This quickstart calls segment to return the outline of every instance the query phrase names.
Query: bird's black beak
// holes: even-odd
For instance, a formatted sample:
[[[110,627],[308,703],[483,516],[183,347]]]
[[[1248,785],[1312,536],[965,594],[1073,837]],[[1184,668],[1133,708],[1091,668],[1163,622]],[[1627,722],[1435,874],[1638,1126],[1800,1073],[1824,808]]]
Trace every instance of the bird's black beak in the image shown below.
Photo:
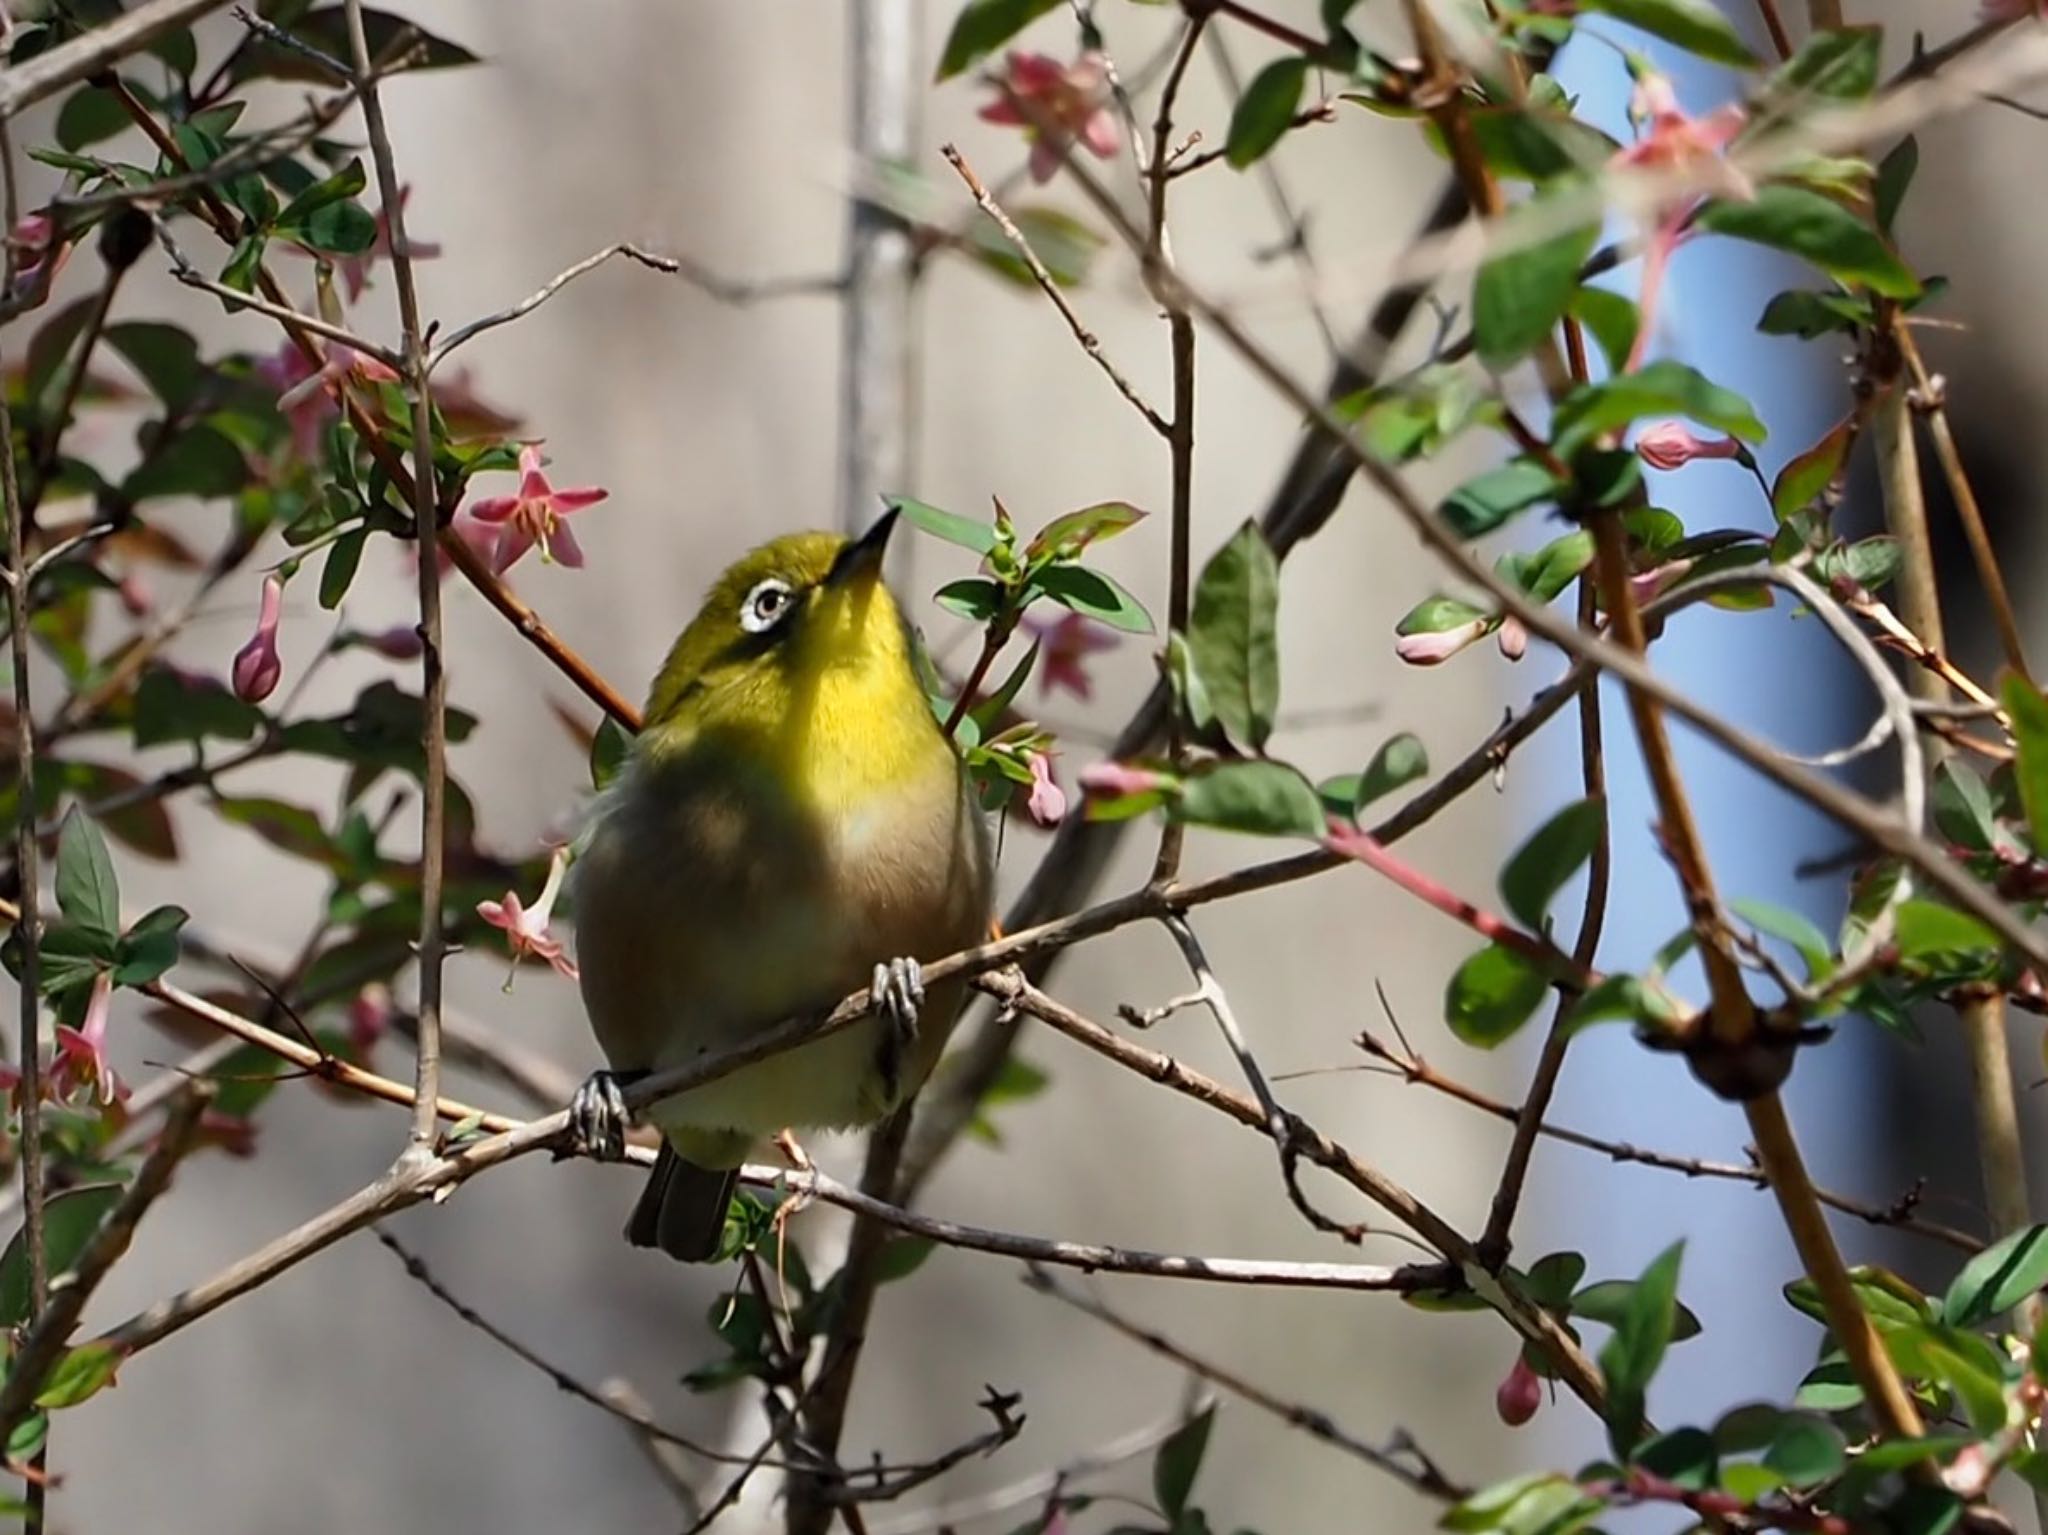
[[[888,542],[899,517],[899,509],[892,507],[864,533],[841,548],[827,574],[824,585],[838,586],[861,577],[872,578],[878,575]]]

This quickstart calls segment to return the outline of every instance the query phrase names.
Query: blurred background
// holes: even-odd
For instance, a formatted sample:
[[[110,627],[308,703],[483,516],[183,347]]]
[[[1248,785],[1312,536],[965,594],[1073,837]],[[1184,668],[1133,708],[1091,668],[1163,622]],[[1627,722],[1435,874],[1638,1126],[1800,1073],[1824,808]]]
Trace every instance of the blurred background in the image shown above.
[[[934,220],[967,229],[972,208],[935,151],[954,140],[991,184],[1022,166],[1019,136],[974,119],[987,94],[969,79],[928,85],[955,0],[590,0],[572,9],[449,0],[416,18],[486,63],[399,80],[386,93],[414,238],[441,246],[418,270],[426,313],[450,326],[510,303],[589,252],[620,239],[691,257],[739,284],[835,277],[847,259],[858,59],[908,71],[908,163]],[[57,1427],[57,1529],[664,1529],[684,1520],[628,1433],[451,1318],[372,1241],[359,1236],[162,1345]],[[845,310],[829,290],[735,306],[682,280],[615,263],[467,351],[475,389],[545,438],[556,481],[611,491],[579,524],[587,570],[523,564],[516,586],[603,674],[635,698],[716,571],[764,537],[843,520]],[[1470,940],[1358,869],[1203,910],[1195,922],[1263,1061],[1292,1105],[1470,1231],[1482,1225],[1508,1132],[1500,1123],[1358,1067],[1357,1032],[1383,1029],[1374,984],[1432,1063],[1489,1093],[1518,1098],[1541,1030],[1490,1058],[1459,1046],[1438,1023],[1443,983]],[[998,1112],[1001,1145],[964,1140],[925,1195],[934,1212],[1025,1233],[1216,1256],[1348,1258],[1286,1207],[1268,1150],[1228,1123],[1050,1036],[1027,1033],[1019,1052],[1051,1086]],[[901,452],[888,488],[975,516],[999,495],[1026,526],[1103,499],[1166,511],[1166,448],[1088,362],[1042,296],[946,250],[925,260],[907,309],[907,404],[871,407]],[[1016,1443],[869,1517],[876,1535],[1173,1418],[1185,1389],[1176,1371],[1024,1287],[1007,1261],[944,1249],[881,1299],[844,1458],[922,1459],[980,1432],[983,1383],[1019,1393],[1030,1423]],[[719,1352],[705,1322],[730,1276],[626,1249],[618,1235],[638,1174],[529,1159],[394,1223],[458,1295],[580,1379],[630,1378],[665,1422],[746,1453],[758,1422],[746,1393],[692,1397],[678,1379]],[[1118,1307],[1374,1442],[1403,1427],[1455,1477],[1477,1483],[1597,1451],[1599,1428],[1568,1398],[1513,1434],[1490,1411],[1514,1343],[1488,1316],[1423,1316],[1391,1298],[1101,1278],[1090,1282]],[[1174,185],[1174,256],[1318,389],[1437,194],[1443,169],[1408,129],[1350,108],[1281,146],[1271,179],[1218,166]],[[1517,1260],[1572,1246],[1596,1277],[1631,1277],[1676,1236],[1689,1238],[1684,1291],[1708,1337],[1677,1350],[1650,1406],[1660,1419],[1702,1421],[1747,1396],[1790,1393],[1817,1336],[1777,1295],[1795,1264],[1767,1199],[1742,1185],[1686,1180],[1542,1143],[1516,1238]],[[1382,505],[1362,488],[1284,570],[1284,754],[1317,775],[1356,770],[1393,731],[1416,731],[1441,769],[1558,673],[1540,646],[1514,667],[1483,647],[1427,672],[1393,659],[1392,623],[1439,582]],[[1956,332],[1929,334],[1986,507],[2024,559],[2040,388],[2023,222],[1988,206],[2028,178],[2042,124],[1993,108],[1922,132],[1923,175],[1902,230],[1911,259],[1954,280]],[[267,1108],[261,1156],[195,1159],[89,1314],[102,1325],[211,1273],[377,1175],[403,1135],[402,1115],[287,1087]],[[1962,1055],[1939,1018],[1914,1050],[1854,1019],[1797,1073],[1790,1100],[1820,1182],[1883,1203],[1925,1174],[1930,1214],[1980,1226]],[[574,820],[588,773],[552,709],[591,711],[459,581],[448,585],[451,700],[485,721],[453,757],[491,844],[519,856]],[[1657,344],[1752,396],[1772,428],[1766,472],[1814,440],[1847,405],[1831,346],[1754,337],[1762,302],[1800,274],[1762,255],[1701,246],[1680,254]],[[1695,612],[1658,653],[1672,674],[1800,752],[1859,736],[1868,704],[1810,624]],[[1244,1406],[1226,1405],[1198,1491],[1218,1528],[1423,1530],[1434,1513],[1398,1486]],[[284,961],[320,912],[323,883],[251,837],[178,807],[195,858],[179,868],[122,862],[131,902],[182,901],[209,935],[253,958]],[[1741,1116],[1609,1029],[1574,1047],[1554,1117],[1573,1127],[1678,1153],[1742,1161]],[[1200,349],[1195,521],[1198,558],[1267,505],[1299,440],[1298,418],[1216,346]],[[1688,740],[1684,754],[1726,890],[1839,916],[1838,884],[1792,879],[1794,862],[1840,851],[1836,834]],[[1405,849],[1453,889],[1484,896],[1506,846],[1580,791],[1569,719]],[[1604,956],[1640,956],[1683,924],[1618,707],[1608,710],[1618,853]],[[508,996],[497,955],[466,954],[450,970],[451,1011],[580,1075],[598,1062],[571,985],[531,967]],[[1098,1020],[1186,989],[1165,935],[1140,926],[1074,951],[1051,989]],[[1121,252],[1105,250],[1075,304],[1148,399],[1168,397],[1167,331]],[[1094,697],[1043,699],[1069,785],[1152,682],[1151,646],[1132,640],[1092,660]],[[152,270],[123,292],[134,314],[174,314],[218,348],[273,349],[269,321],[229,317]],[[1196,63],[1180,120],[1220,144],[1240,74],[1270,55],[1237,28]],[[1764,527],[1769,512],[1734,465],[1706,464],[1652,486],[1688,518]],[[224,589],[173,654],[218,675],[254,622],[255,576]],[[895,576],[942,658],[959,636],[926,594],[967,569],[961,552],[916,539]],[[1175,11],[1102,0],[1096,15],[1128,80],[1177,35]],[[1614,50],[1580,43],[1558,73],[1619,134],[1628,81]],[[410,569],[374,547],[347,614],[363,629],[409,620]],[[1104,565],[1163,613],[1165,516],[1108,547]],[[1851,1257],[1943,1277],[1948,1255],[1845,1221]],[[1857,4],[1902,62],[1914,27],[1959,29],[1958,6]],[[1151,1042],[1227,1080],[1235,1070],[1197,1012],[1165,1024]],[[133,1077],[171,1053],[123,995],[115,1060]],[[326,633],[302,582],[284,633],[287,673]],[[1014,818],[1003,837],[1003,889],[1018,889],[1046,840]],[[1195,833],[1191,873],[1251,862],[1261,844]],[[381,271],[350,324],[395,341],[395,293]],[[1140,826],[1103,879],[1108,894],[1145,878],[1154,834]],[[306,708],[343,707],[365,678],[344,659],[315,679]],[[726,1527],[778,1528],[773,1478],[760,1477]],[[1676,76],[1687,106],[1704,111],[1736,84],[1704,67]],[[332,786],[258,767],[250,787],[318,801]],[[1076,27],[1057,10],[1023,44],[1069,58]],[[841,1217],[818,1209],[796,1222],[801,1241],[836,1253]],[[1097,220],[1060,184],[1005,195]],[[1468,449],[1424,471],[1437,491],[1484,465]],[[1363,8],[1358,30],[1404,53],[1392,11]],[[812,1152],[851,1182],[858,1145],[821,1139]],[[1312,1192],[1347,1219],[1373,1213],[1320,1181]],[[1437,326],[1424,312],[1398,356],[1419,360]],[[450,1091],[509,1108],[500,1088],[456,1077]],[[1272,0],[1271,13],[1316,27],[1311,0]],[[1413,1249],[1374,1237],[1362,1257],[1401,1262]],[[1144,1458],[1098,1485],[1145,1487]],[[1128,159],[1108,171],[1135,202]]]

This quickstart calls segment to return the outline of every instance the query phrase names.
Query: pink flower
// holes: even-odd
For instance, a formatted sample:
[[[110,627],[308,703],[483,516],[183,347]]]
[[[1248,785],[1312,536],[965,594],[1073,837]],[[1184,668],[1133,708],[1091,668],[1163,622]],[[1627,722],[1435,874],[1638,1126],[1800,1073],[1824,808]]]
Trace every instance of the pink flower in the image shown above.
[[[287,340],[277,354],[257,361],[254,372],[278,392],[277,407],[290,426],[293,456],[305,463],[317,459],[325,425],[338,414],[342,385],[351,380],[361,383],[396,382],[400,376],[387,365],[337,342],[322,341],[324,361],[316,368],[295,343]]]
[[[564,520],[569,514],[605,500],[609,491],[594,487],[557,491],[544,473],[538,444],[528,444],[519,451],[520,486],[517,495],[491,498],[476,502],[471,510],[476,521],[499,531],[492,561],[494,572],[502,574],[538,544],[544,561],[556,561],[573,570],[584,566],[582,550]]]
[[[323,340],[323,364],[281,394],[277,403],[280,410],[288,414],[298,405],[323,393],[338,403],[343,385],[351,381],[362,383],[397,382],[400,375],[380,360],[359,353],[345,343]]]
[[[234,691],[245,703],[260,703],[274,691],[281,678],[281,661],[276,642],[281,612],[281,598],[284,582],[280,576],[272,573],[263,583],[259,622],[254,634],[232,660],[231,675]]]
[[[149,617],[155,610],[154,594],[146,578],[138,571],[130,570],[119,581],[117,587],[118,596],[125,611],[132,617],[139,619]]]
[[[1665,562],[1630,577],[1631,590],[1638,605],[1646,605],[1676,584],[1692,569],[1696,561],[1690,557]]]
[[[1504,658],[1512,662],[1521,660],[1526,652],[1528,641],[1528,632],[1520,620],[1511,616],[1503,619],[1496,636],[1499,649]]]
[[[470,506],[458,509],[449,522],[449,527],[459,541],[469,548],[488,569],[496,570],[498,552],[502,539],[502,529],[479,522]],[[446,549],[437,542],[435,553],[439,575],[444,579],[453,567],[453,559]]]
[[[578,968],[565,955],[562,942],[549,931],[552,907],[559,895],[568,862],[567,849],[558,847],[553,853],[547,879],[539,899],[531,909],[525,908],[516,893],[508,890],[502,901],[484,901],[477,904],[477,913],[485,922],[506,932],[515,968],[520,960],[530,955],[547,961],[560,975],[577,980]],[[510,991],[513,978],[508,974],[505,990]]]
[[[1027,613],[1022,622],[1038,639],[1041,646],[1039,685],[1041,694],[1048,695],[1063,688],[1084,702],[1092,697],[1092,681],[1086,665],[1088,655],[1117,648],[1118,640],[1113,632],[1078,613],[1068,611],[1049,623]]]
[[[1685,236],[1687,224],[1707,195],[1749,200],[1755,196],[1753,183],[1725,159],[1723,152],[1745,125],[1746,111],[1739,104],[1726,104],[1701,119],[1685,114],[1667,77],[1647,71],[1637,81],[1629,112],[1641,131],[1636,142],[1613,156],[1613,165],[1685,176],[1690,188],[1671,196],[1656,208],[1647,242],[1638,299],[1639,328],[1624,371],[1633,371],[1639,364],[1651,334],[1657,298],[1670,257]]]
[[[367,1060],[379,1039],[388,1031],[393,1014],[391,992],[383,983],[372,983],[359,991],[348,1005],[348,1037],[358,1059]]]
[[[1682,421],[1666,420],[1653,425],[1639,434],[1634,451],[1651,468],[1673,472],[1696,459],[1733,459],[1741,456],[1741,445],[1731,437],[1703,438],[1695,434]]]
[[[1542,1404],[1542,1382],[1518,1351],[1513,1367],[1497,1388],[1495,1402],[1497,1415],[1507,1426],[1518,1427],[1530,1421]]]
[[[389,225],[385,212],[380,208],[375,217],[375,235],[371,244],[361,253],[345,257],[336,263],[350,303],[356,302],[367,286],[369,270],[376,260],[389,257],[393,251]],[[408,239],[406,254],[415,261],[437,258],[441,253],[440,244]],[[412,187],[402,184],[399,193],[399,205],[402,212],[409,201]]]
[[[84,1019],[76,1030],[60,1024],[55,1031],[55,1051],[50,1076],[52,1092],[59,1097],[68,1097],[74,1089],[87,1086],[95,1090],[102,1104],[126,1097],[126,1090],[118,1083],[105,1054],[106,1035],[111,1012],[112,972],[102,969],[95,975]]]
[[[1140,795],[1158,791],[1168,786],[1168,779],[1153,770],[1113,761],[1102,761],[1084,768],[1078,776],[1079,785],[1089,794],[1107,797],[1120,797]]]
[[[217,1147],[231,1156],[241,1159],[249,1158],[255,1154],[257,1128],[254,1120],[245,1115],[229,1114],[210,1108],[201,1111],[196,1129],[195,1145]]]
[[[2044,10],[2044,0],[1983,0],[1978,13],[1980,22],[2014,22],[2042,15]]]
[[[1426,666],[1438,664],[1480,640],[1488,632],[1489,622],[1484,618],[1477,618],[1444,630],[1397,635],[1395,651],[1399,659],[1413,665]]]
[[[1045,54],[1010,51],[1004,73],[991,79],[1001,95],[978,113],[983,121],[1004,125],[1023,125],[1032,146],[1028,169],[1035,182],[1044,183],[1059,169],[1071,144],[1079,141],[1100,159],[1112,159],[1122,142],[1112,106],[1108,62],[1099,52],[1085,51],[1069,66]]]
[[[1027,801],[1027,813],[1033,822],[1043,828],[1055,827],[1063,820],[1067,809],[1067,797],[1054,778],[1049,754],[1031,751],[1026,758],[1032,781]]]

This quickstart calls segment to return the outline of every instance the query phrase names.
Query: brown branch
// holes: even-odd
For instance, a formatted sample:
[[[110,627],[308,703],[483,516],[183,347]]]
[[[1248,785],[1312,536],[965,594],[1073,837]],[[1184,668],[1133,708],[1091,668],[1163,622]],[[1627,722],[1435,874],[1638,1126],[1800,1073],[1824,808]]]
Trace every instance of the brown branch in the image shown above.
[[[154,41],[220,7],[227,0],[149,0],[126,14],[56,46],[22,64],[0,70],[0,118],[9,119],[68,86],[99,75],[124,58],[146,49]]]

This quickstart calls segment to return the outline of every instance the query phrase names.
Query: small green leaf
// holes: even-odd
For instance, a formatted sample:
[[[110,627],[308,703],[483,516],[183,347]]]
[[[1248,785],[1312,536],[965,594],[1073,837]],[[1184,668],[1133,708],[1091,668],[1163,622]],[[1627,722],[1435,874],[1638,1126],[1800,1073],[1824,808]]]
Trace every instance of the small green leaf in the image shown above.
[[[2017,755],[2014,767],[2015,779],[2035,852],[2048,854],[2048,698],[2019,675],[2006,675],[2001,687],[2001,700],[2011,723]]]
[[[1577,1485],[1557,1472],[1529,1472],[1478,1491],[1448,1510],[1439,1521],[1440,1528],[1456,1532],[1513,1531],[1517,1535],[1539,1535],[1551,1527],[1552,1518],[1581,1499]]]
[[[1657,993],[1646,987],[1640,977],[1625,973],[1611,973],[1576,1000],[1560,1026],[1566,1038],[1599,1023],[1626,1021],[1640,1026],[1667,1023],[1675,1017],[1674,1010]]]
[[[1607,1419],[1612,1447],[1625,1460],[1642,1437],[1645,1394],[1662,1361],[1674,1331],[1677,1303],[1676,1290],[1684,1243],[1677,1243],[1666,1249],[1643,1273],[1630,1294],[1628,1304],[1598,1359],[1609,1391]]]
[[[1802,914],[1770,903],[1747,899],[1736,899],[1729,902],[1730,909],[1764,934],[1777,938],[1791,946],[1804,962],[1809,981],[1823,976],[1833,969],[1833,948],[1818,928]]]
[[[1085,566],[1058,564],[1040,569],[1033,578],[1034,586],[1056,602],[1070,610],[1127,633],[1144,634],[1152,632],[1153,622],[1143,606],[1121,585],[1101,571]]]
[[[52,1410],[68,1408],[84,1402],[112,1381],[123,1355],[114,1345],[95,1342],[68,1349],[56,1362],[34,1399],[36,1407]]]
[[[1860,283],[1889,298],[1912,298],[1920,292],[1920,282],[1877,233],[1841,204],[1808,188],[1784,184],[1766,184],[1748,201],[1718,200],[1709,203],[1697,216],[1696,227],[1798,255],[1843,283]]]
[[[1539,345],[1569,309],[1580,282],[1580,273],[1599,236],[1597,221],[1513,248],[1482,263],[1475,280],[1472,321],[1480,361],[1495,372],[1505,371]],[[1510,226],[1518,216],[1545,217],[1546,203],[1540,196],[1508,215]]]
[[[1846,1450],[1842,1434],[1824,1419],[1788,1413],[1781,1419],[1776,1433],[1763,1458],[1763,1464],[1781,1476],[1792,1487],[1809,1487],[1824,1482],[1839,1474],[1846,1464]]]
[[[1622,1326],[1632,1307],[1639,1280],[1603,1280],[1586,1285],[1571,1296],[1565,1310],[1575,1319],[1590,1321],[1616,1328]],[[1697,1315],[1681,1302],[1674,1301],[1670,1343],[1686,1341],[1700,1334],[1703,1329]]]
[[[53,1280],[73,1267],[106,1213],[118,1202],[124,1189],[120,1183],[100,1182],[52,1192],[45,1208],[45,1245],[48,1273]],[[18,1231],[0,1255],[0,1326],[15,1327],[27,1321],[29,1312],[29,1271],[24,1235]]]
[[[1219,762],[1187,778],[1174,808],[1175,818],[1185,822],[1258,835],[1321,837],[1325,828],[1325,809],[1316,791],[1298,771],[1282,763],[1261,761]]]
[[[369,536],[367,529],[358,528],[343,535],[331,546],[323,568],[318,593],[319,604],[324,610],[333,611],[344,600],[357,572]]]
[[[1719,1456],[1713,1439],[1702,1429],[1685,1427],[1659,1435],[1638,1446],[1632,1464],[1687,1492],[1701,1492],[1717,1486],[1720,1478]]]
[[[116,945],[116,962],[113,975],[114,985],[131,987],[141,986],[160,977],[177,963],[181,952],[180,934],[190,915],[183,908],[172,905],[155,907],[131,926]]]
[[[1107,243],[1106,238],[1069,213],[1039,204],[1011,209],[1012,219],[1057,287],[1075,287],[1086,281],[1097,255]],[[1027,289],[1035,287],[1036,277],[1014,249],[1003,231],[988,220],[977,218],[969,228],[968,238],[983,265],[1007,280]]]
[[[165,405],[176,412],[192,399],[205,375],[193,335],[178,326],[158,322],[128,321],[107,326],[102,336],[136,371]]]
[[[1486,611],[1454,598],[1439,595],[1426,599],[1408,612],[1395,626],[1396,636],[1437,633],[1460,628],[1489,616]]]
[[[1233,110],[1225,146],[1226,160],[1240,171],[1255,163],[1274,147],[1293,122],[1306,84],[1309,61],[1304,55],[1293,54],[1271,62],[1250,81]]]
[[[1594,853],[1605,830],[1605,801],[1593,796],[1563,808],[1523,843],[1501,871],[1500,890],[1509,909],[1528,928],[1540,931],[1545,927],[1549,903]]]
[[[1358,779],[1352,806],[1354,814],[1390,792],[1427,776],[1429,767],[1426,750],[1419,738],[1411,733],[1403,732],[1390,738],[1380,746]]]
[[[1825,335],[1871,326],[1875,317],[1866,299],[1843,293],[1789,290],[1773,295],[1756,324],[1762,334],[1791,336],[1809,340]]]
[[[1037,532],[1023,551],[1026,560],[1034,562],[1045,557],[1073,559],[1091,545],[1121,533],[1145,518],[1146,513],[1125,502],[1108,502],[1094,505],[1056,517]]]
[[[1875,177],[1872,194],[1875,217],[1880,228],[1888,234],[1892,232],[1899,209],[1918,168],[1919,154],[1916,137],[1908,134],[1880,162]]]
[[[889,1283],[906,1278],[923,1265],[938,1245],[931,1238],[903,1236],[891,1239],[882,1249],[877,1261],[877,1283]]]
[[[1775,103],[1781,98],[1818,97],[1838,101],[1855,101],[1868,97],[1878,84],[1882,29],[1873,25],[1836,27],[1816,30],[1765,84],[1765,95]]]
[[[1976,1335],[1945,1328],[1930,1331],[1919,1345],[1925,1369],[1947,1386],[1971,1424],[1981,1434],[1993,1433],[2007,1425],[2008,1409],[2004,1394],[2000,1355]]]
[[[1200,678],[1208,707],[1233,741],[1259,751],[1271,733],[1278,706],[1280,681],[1277,641],[1278,565],[1262,531],[1250,520],[1207,563],[1195,587],[1187,643],[1189,659]]]
[[[1626,362],[1634,346],[1639,326],[1639,316],[1635,304],[1627,297],[1608,289],[1588,285],[1578,289],[1571,300],[1570,313],[1592,332],[1607,359],[1610,374],[1626,372]]]
[[[1556,597],[1592,563],[1594,550],[1590,533],[1582,529],[1553,540],[1532,553],[1511,552],[1503,555],[1495,564],[1499,573],[1538,602],[1547,603]]]
[[[1568,460],[1599,437],[1647,416],[1686,416],[1754,444],[1763,441],[1767,431],[1748,401],[1717,385],[1689,366],[1668,359],[1655,361],[1630,374],[1575,388],[1559,406],[1556,416],[1556,451]]]
[[[91,932],[112,936],[120,931],[118,883],[106,845],[95,823],[74,806],[65,816],[60,833],[55,886],[59,907],[68,919]]]
[[[985,623],[1002,611],[1005,603],[1004,590],[995,583],[981,578],[963,578],[941,587],[934,595],[934,602],[948,611],[977,623]]]
[[[1458,1039],[1479,1049],[1493,1049],[1514,1035],[1528,1020],[1550,989],[1550,980],[1534,963],[1520,953],[1494,943],[1472,955],[1456,970],[1447,987],[1445,1006],[1447,1024]]]
[[[906,497],[889,496],[884,498],[886,506],[898,512],[909,522],[929,534],[982,555],[986,555],[996,548],[999,540],[996,528],[992,524],[979,522]]]
[[[1568,1311],[1572,1292],[1583,1277],[1586,1267],[1585,1255],[1574,1251],[1562,1251],[1548,1254],[1531,1266],[1524,1278],[1523,1289],[1532,1303],[1561,1312]]]
[[[1900,904],[1896,912],[1895,944],[1902,961],[1930,955],[1968,954],[1998,948],[2000,940],[1994,932],[1975,917],[1931,900],[1909,899]]]
[[[589,764],[593,789],[602,790],[615,780],[626,764],[632,746],[632,738],[624,728],[607,714],[599,723],[593,735],[589,755]]]
[[[1740,68],[1754,67],[1758,61],[1726,16],[1708,0],[1585,0],[1581,9],[1611,16],[1708,61]]]
[[[1171,1522],[1176,1522],[1184,1510],[1203,1461],[1213,1426],[1215,1409],[1211,1407],[1189,1419],[1163,1443],[1154,1458],[1152,1476],[1155,1500]]]
[[[1556,498],[1560,483],[1542,463],[1525,457],[1485,473],[1461,485],[1439,506],[1439,515],[1459,538],[1477,538],[1498,528],[1518,513]]]
[[[1812,447],[1794,457],[1780,470],[1771,492],[1774,514],[1781,523],[1794,513],[1812,505],[1835,480],[1841,470],[1852,436],[1852,423],[1846,419],[1829,431]]]
[[[2001,840],[2001,830],[1989,788],[1973,768],[1950,757],[1935,767],[1930,798],[1932,818],[1939,832],[1950,841],[1971,851],[1988,852]]]
[[[2013,1233],[1972,1258],[1952,1282],[1942,1301],[1943,1321],[1954,1327],[1974,1327],[2014,1308],[2048,1283],[2048,1226],[2034,1225]]]
[[[55,130],[56,141],[66,150],[78,151],[117,135],[133,125],[121,98],[114,90],[88,84],[73,92],[59,109]]]
[[[935,79],[942,82],[967,70],[1007,42],[1033,20],[1055,8],[1061,0],[969,0],[954,21],[941,55]]]

